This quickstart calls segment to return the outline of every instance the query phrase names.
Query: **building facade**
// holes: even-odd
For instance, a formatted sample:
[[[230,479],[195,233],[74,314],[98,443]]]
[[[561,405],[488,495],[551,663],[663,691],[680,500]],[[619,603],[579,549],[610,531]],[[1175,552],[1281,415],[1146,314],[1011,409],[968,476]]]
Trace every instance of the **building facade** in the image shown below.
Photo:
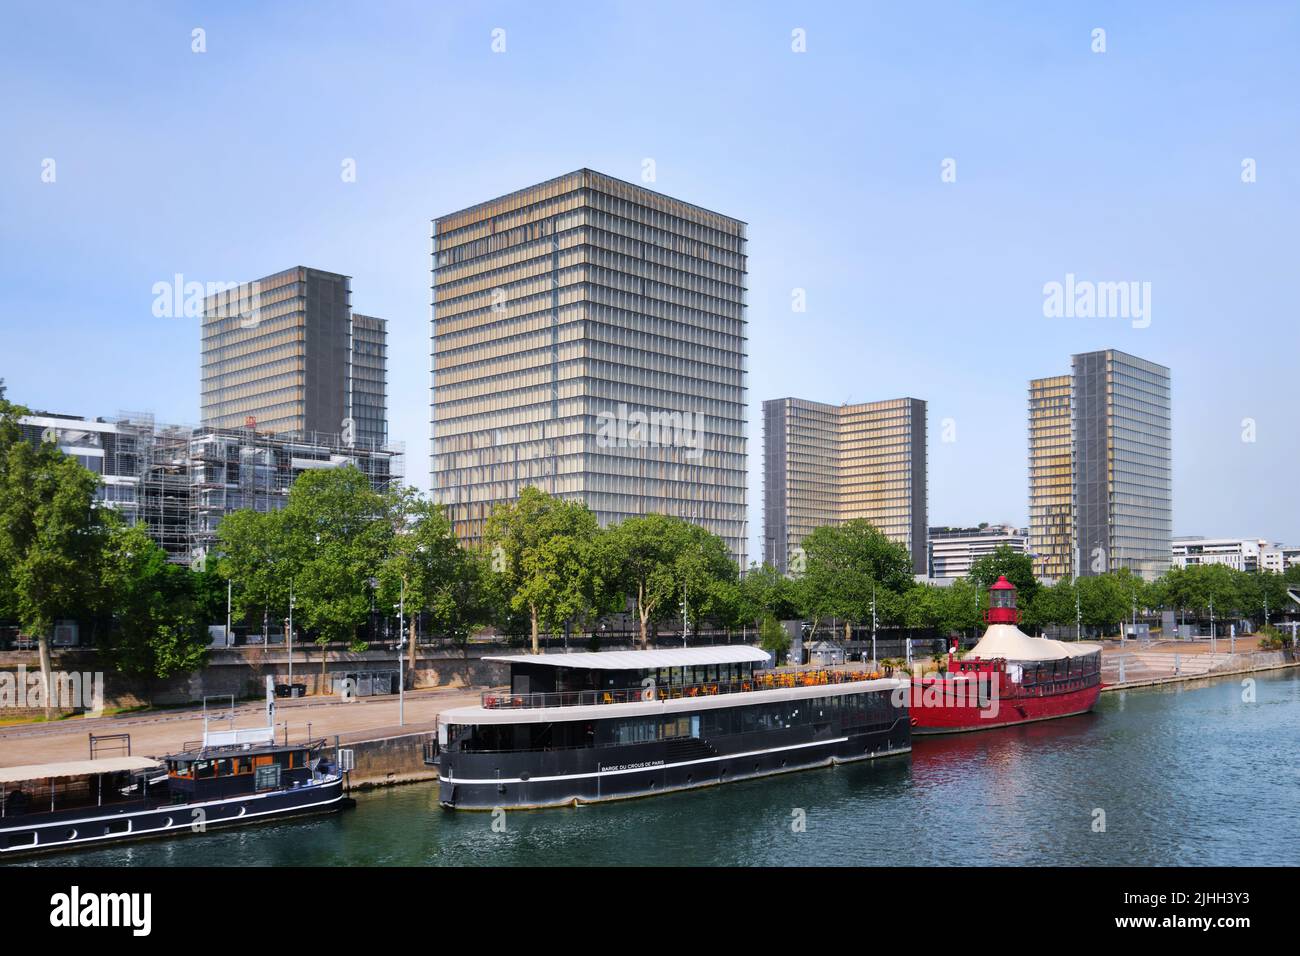
[[[1126,567],[1151,581],[1169,568],[1172,533],[1172,464],[1170,374],[1167,368],[1115,349],[1073,355],[1066,403],[1064,376],[1031,381],[1029,470],[1030,544],[1041,577],[1086,576]],[[1069,521],[1063,513],[1065,455],[1061,443],[1062,414],[1069,407]],[[1060,552],[1068,539],[1069,571],[1065,573]]]
[[[351,317],[349,364],[347,379],[347,426],[353,429],[358,444],[364,448],[379,448],[384,446],[388,438],[386,411],[387,406],[386,375],[387,361],[386,320],[354,313]]]
[[[969,528],[935,527],[929,529],[929,577],[935,579],[967,577],[975,561],[982,557],[993,554],[1000,547],[1009,547],[1013,553],[1022,554],[1027,552],[1029,539],[1027,530],[1007,525],[986,525]]]
[[[357,437],[369,447],[381,447],[386,435],[386,408],[381,405],[385,397],[385,320],[352,314],[349,276],[299,266],[205,297],[202,327],[201,419],[205,428],[253,428],[262,433],[289,435],[331,434]]]
[[[764,561],[786,573],[799,570],[802,540],[815,528],[863,518],[909,551],[915,574],[927,573],[927,469],[925,401],[911,398],[838,406],[794,398],[764,401]]]
[[[431,486],[435,499],[447,506],[460,540],[474,544],[495,504],[513,501],[530,484],[560,497],[584,500],[603,526],[633,515],[663,513],[694,521],[724,538],[742,568],[746,558],[746,230],[744,222],[584,169],[432,221]]]
[[[346,442],[343,435],[278,436],[247,429],[210,429],[156,424],[151,415],[130,414],[111,419],[37,413],[19,419],[23,436],[31,442],[51,442],[100,477],[99,501],[118,511],[129,525],[141,524],[174,563],[198,566],[213,548],[221,519],[241,507],[266,512],[284,507],[293,481],[304,471],[353,465],[363,472],[376,490],[385,491],[401,481],[404,452],[399,444],[363,448]]]
[[[1035,575],[1051,580],[1072,576],[1073,558],[1073,479],[1071,421],[1071,378],[1067,375],[1031,380],[1029,388],[1029,549],[1033,556]]]
[[[1221,564],[1237,570],[1250,572],[1263,571],[1281,573],[1291,566],[1296,556],[1296,549],[1272,543],[1264,539],[1210,538],[1199,536],[1187,536],[1173,539],[1171,550],[1172,566],[1178,568],[1200,565]]]

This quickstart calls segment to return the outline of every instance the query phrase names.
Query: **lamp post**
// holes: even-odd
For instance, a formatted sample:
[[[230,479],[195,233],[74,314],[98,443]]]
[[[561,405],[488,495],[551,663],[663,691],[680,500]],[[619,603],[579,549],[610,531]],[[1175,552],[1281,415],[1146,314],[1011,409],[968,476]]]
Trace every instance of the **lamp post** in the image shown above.
[[[873,583],[871,607],[872,617],[872,633],[871,637],[872,643],[872,668],[876,668],[877,655],[876,636],[878,619],[877,616],[876,591]]]
[[[399,726],[404,726],[404,653],[406,637],[404,627],[404,588],[405,582],[403,576],[401,583],[398,609],[399,613],[399,636],[398,645],[399,667]]]
[[[1217,650],[1217,645],[1215,624],[1214,607],[1213,597],[1211,596],[1209,603],[1210,623],[1211,653],[1214,654]]]
[[[292,697],[293,692],[292,688],[293,684],[293,614],[295,602],[292,578],[290,584],[287,642],[288,664],[288,678],[289,692]]]

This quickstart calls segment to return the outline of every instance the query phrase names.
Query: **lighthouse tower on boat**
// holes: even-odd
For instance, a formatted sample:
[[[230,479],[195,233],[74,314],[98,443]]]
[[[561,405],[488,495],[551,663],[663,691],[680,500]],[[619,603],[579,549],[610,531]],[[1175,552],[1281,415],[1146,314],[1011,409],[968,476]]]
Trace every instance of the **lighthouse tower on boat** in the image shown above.
[[[1017,589],[1003,574],[989,589],[990,607],[984,612],[984,620],[986,624],[1006,624],[1017,625],[1021,619],[1017,606]]]

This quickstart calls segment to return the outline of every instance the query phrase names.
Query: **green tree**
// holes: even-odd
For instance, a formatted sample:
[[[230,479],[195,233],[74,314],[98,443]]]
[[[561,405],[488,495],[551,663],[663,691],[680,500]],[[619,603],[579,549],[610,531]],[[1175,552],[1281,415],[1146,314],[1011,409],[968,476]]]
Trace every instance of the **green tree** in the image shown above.
[[[907,590],[901,597],[901,615],[903,624],[908,628],[929,630],[939,627],[944,619],[944,613],[942,589],[931,585],[918,584]]]
[[[610,527],[601,538],[599,562],[609,570],[611,586],[631,603],[638,618],[640,645],[649,647],[649,622],[672,607],[681,594],[679,559],[690,545],[689,526],[683,519],[657,514],[628,518]]]
[[[256,614],[265,622],[279,619],[288,614],[291,580],[297,569],[285,528],[285,517],[282,511],[264,512],[242,509],[225,516],[217,528],[218,573],[231,584],[232,611],[242,620]]]
[[[129,526],[115,524],[108,536],[101,565],[100,587],[112,612],[106,644],[108,659],[119,672],[158,679],[192,671],[203,665],[208,647],[207,621],[201,612],[198,591],[198,574],[180,565],[168,563],[166,552],[155,543],[141,525]]]
[[[752,563],[748,571],[740,583],[740,613],[743,620],[752,622],[757,629],[761,629],[762,621],[771,616],[778,621],[794,619],[799,613],[796,604],[796,596],[793,582],[772,565]]]
[[[553,632],[574,619],[583,618],[607,605],[609,592],[603,570],[596,567],[595,556],[599,530],[594,514],[583,503],[560,500],[532,486],[523,489],[517,501],[496,505],[486,524],[483,538],[496,589],[511,612],[528,614],[533,654],[540,653],[540,631]]]
[[[1099,628],[1103,634],[1116,632],[1132,609],[1132,591],[1128,588],[1124,579],[1112,572],[1078,578],[1074,585],[1077,589],[1082,621],[1085,626]]]
[[[400,604],[404,589],[406,612],[409,616],[409,659],[413,668],[416,662],[417,619],[420,611],[428,612],[432,629],[463,643],[474,629],[489,620],[488,608],[482,592],[481,569],[477,556],[460,546],[443,506],[430,501],[411,488],[394,495],[392,512],[395,531],[390,551],[380,570],[380,600],[387,605]]]
[[[1026,626],[1039,630],[1049,625],[1066,626],[1074,624],[1076,620],[1076,593],[1073,581],[1067,578],[1062,578],[1050,586],[1040,586],[1026,610],[1025,619]]]
[[[765,617],[760,625],[759,646],[773,655],[773,662],[778,663],[783,656],[788,654],[793,640],[783,625],[773,617]]]
[[[326,686],[326,646],[332,642],[347,642],[355,650],[365,649],[356,631],[367,621],[375,598],[371,581],[375,582],[395,536],[391,517],[392,499],[374,490],[366,476],[352,465],[344,468],[306,471],[295,480],[281,514],[283,566],[274,571],[292,581],[295,615],[319,635],[316,640],[321,650],[321,687]]]
[[[958,578],[950,585],[940,589],[939,599],[940,617],[938,626],[945,632],[963,632],[981,625],[982,592],[967,578]]]
[[[805,537],[802,546],[805,556],[804,570],[798,580],[796,591],[802,611],[812,621],[814,635],[820,622],[828,617],[844,618],[847,641],[852,623],[870,618],[872,602],[876,603],[878,620],[883,606],[892,607],[891,595],[901,594],[914,583],[910,557],[903,546],[891,540],[864,519],[854,519],[841,525],[819,527]]]
[[[708,618],[724,623],[734,619],[739,610],[738,570],[723,539],[704,528],[690,523],[684,523],[684,543],[674,562],[674,568],[679,590],[683,597],[689,620],[698,621]]]
[[[92,611],[102,549],[107,532],[104,511],[95,505],[99,478],[47,442],[36,446],[22,439],[16,428],[16,417],[24,411],[6,403],[0,409],[0,574],[5,583],[3,603],[25,633],[37,637],[47,717],[51,710],[51,664],[49,638],[55,621],[62,618],[86,619]]]
[[[1034,573],[1031,555],[1014,551],[1005,543],[989,553],[973,561],[968,578],[981,590],[986,592],[1002,575],[1017,588],[1017,602],[1020,609],[1029,607],[1039,588],[1039,583]]]

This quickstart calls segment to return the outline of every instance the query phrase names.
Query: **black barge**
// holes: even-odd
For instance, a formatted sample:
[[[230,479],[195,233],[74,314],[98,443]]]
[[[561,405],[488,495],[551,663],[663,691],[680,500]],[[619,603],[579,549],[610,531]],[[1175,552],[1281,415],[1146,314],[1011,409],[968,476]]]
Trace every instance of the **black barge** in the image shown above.
[[[771,671],[767,653],[754,647],[730,645],[690,649],[505,656],[484,659],[510,665],[510,690],[484,692],[479,706],[449,710],[440,715],[438,742],[426,752],[426,762],[439,768],[441,806],[452,809],[536,808],[632,798],[816,767],[904,754],[911,750],[910,724],[902,681],[871,673],[831,670]]]

